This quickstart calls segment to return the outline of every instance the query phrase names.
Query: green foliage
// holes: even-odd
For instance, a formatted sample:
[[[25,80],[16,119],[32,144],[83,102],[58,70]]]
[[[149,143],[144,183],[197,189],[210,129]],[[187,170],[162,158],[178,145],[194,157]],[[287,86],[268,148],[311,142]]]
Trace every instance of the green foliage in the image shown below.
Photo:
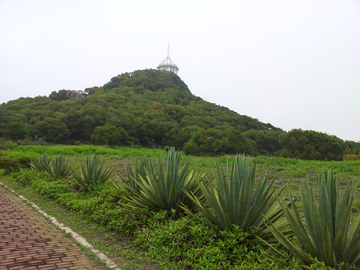
[[[176,74],[154,70],[144,70],[118,75],[102,87],[93,87],[85,89],[87,96],[80,100],[64,101],[66,90],[51,93],[49,97],[23,98],[2,104],[0,108],[0,136],[7,136],[7,130],[12,132],[12,137],[22,139],[27,136],[32,137],[38,135],[49,143],[73,144],[79,140],[83,143],[89,143],[96,128],[108,125],[114,126],[122,134],[126,131],[135,145],[149,146],[149,141],[153,144],[174,146],[181,149],[195,131],[201,128],[223,130],[234,128],[241,133],[250,129],[259,130],[279,130],[269,124],[264,124],[253,118],[235,113],[227,108],[218,106],[207,102],[191,94],[187,86]],[[110,138],[94,137],[91,139],[99,144],[119,145],[118,134]],[[14,123],[19,126],[16,129]]]
[[[360,160],[360,155],[352,154],[346,154],[348,155],[344,155],[343,158],[344,161],[351,161]]]
[[[74,170],[72,176],[74,177],[70,180],[75,187],[81,191],[88,192],[96,188],[97,185],[105,183],[109,180],[114,170],[111,168],[104,167],[104,162],[100,162],[96,155],[94,153],[91,157],[87,157],[85,165],[84,163],[80,163],[80,172]]]
[[[210,155],[214,156],[217,155],[232,154],[245,153],[249,155],[255,155],[257,151],[249,139],[245,138],[240,132],[234,129],[218,130],[212,128],[207,130],[202,129],[196,132],[184,146],[184,150],[186,154],[197,155]]]
[[[233,230],[236,225],[245,230],[252,228],[257,228],[253,233],[263,235],[267,234],[265,223],[267,219],[276,223],[276,225],[281,231],[284,227],[284,223],[280,220],[281,212],[278,205],[275,201],[277,196],[282,191],[280,190],[276,195],[272,189],[274,180],[268,185],[269,179],[269,175],[262,175],[256,184],[256,165],[246,163],[244,155],[237,155],[230,171],[227,164],[225,173],[220,170],[218,163],[216,163],[216,173],[214,174],[215,182],[215,189],[202,182],[200,183],[200,187],[205,196],[206,201],[202,201],[198,196],[189,192],[186,193],[198,207],[204,216],[204,221],[211,226],[216,225],[222,229]],[[184,208],[189,214],[194,215],[189,209]]]
[[[280,199],[280,204],[290,225],[300,244],[293,242],[288,239],[272,225],[269,228],[277,239],[283,244],[289,247],[297,257],[307,264],[311,264],[308,253],[324,261],[326,265],[336,268],[339,262],[345,262],[353,266],[360,266],[360,257],[358,256],[360,252],[360,215],[356,218],[350,227],[351,210],[357,186],[355,181],[348,182],[343,196],[340,195],[340,183],[333,173],[329,170],[327,174],[323,172],[319,173],[318,182],[318,191],[319,195],[317,203],[314,192],[307,179],[306,183],[302,182],[300,187],[304,213],[306,224],[302,222],[290,191],[289,192],[289,198],[292,206],[293,212]]]
[[[34,182],[38,180],[43,180],[47,182],[51,182],[54,180],[52,175],[48,173],[43,171],[29,170],[24,170],[16,176],[16,180],[22,184],[22,185],[29,186]]]
[[[335,136],[331,136],[324,133],[317,132],[313,131],[304,131],[300,129],[294,129],[286,133],[282,134],[279,139],[283,150],[276,152],[277,156],[289,158],[294,158],[306,160],[342,160],[343,152],[347,146],[345,142]]]
[[[134,169],[132,167],[130,163],[126,163],[126,167],[128,178],[128,185],[122,175],[120,175],[121,179],[121,182],[125,185],[123,185],[130,193],[132,189],[133,190],[137,190],[139,189],[136,183],[142,180],[140,179],[146,179],[146,170],[149,170],[152,165],[148,159],[144,156],[140,158],[140,162],[139,166],[136,159]],[[117,184],[117,181],[113,183]],[[116,187],[120,188],[120,185]]]
[[[72,90],[68,90],[62,89],[57,92],[55,91],[51,92],[51,95],[50,93],[49,97],[51,100],[60,101],[64,101],[65,99],[65,97],[67,93],[68,92]]]
[[[50,199],[72,211],[82,219],[92,221],[102,226],[103,230],[110,230],[114,233],[124,233],[132,236],[134,244],[147,249],[149,255],[167,269],[236,269],[331,269],[324,263],[308,255],[312,264],[308,267],[303,265],[289,250],[280,244],[276,244],[276,249],[279,253],[271,254],[272,250],[269,246],[263,246],[258,238],[252,238],[254,230],[245,231],[238,226],[234,226],[232,230],[209,228],[201,212],[195,213],[196,217],[181,215],[174,219],[167,210],[153,212],[143,215],[129,210],[124,206],[133,195],[123,188],[114,189],[110,183],[96,185],[90,192],[86,193],[73,190],[67,181],[59,180],[49,173],[30,170],[22,170],[2,177],[2,182],[10,186],[15,185],[16,181],[22,184],[21,190],[33,190],[39,193],[42,197]],[[90,152],[98,151],[103,155],[116,155],[116,157],[151,156],[158,155],[158,152],[148,149],[142,149],[138,150],[126,148],[114,149],[83,145],[79,147],[70,146],[66,147],[37,147],[33,146],[19,147],[14,151],[7,151],[6,154],[13,159],[18,159],[22,156],[45,150],[52,155],[62,153],[75,155],[72,160],[78,159],[78,156]],[[359,161],[339,162],[302,161],[280,158],[258,157],[257,162],[257,171],[263,166],[282,167],[284,171],[296,168],[311,170],[321,167],[332,167],[338,171],[343,171],[345,176],[359,173]],[[213,158],[195,157],[194,167],[205,172],[213,163]],[[218,161],[219,166],[227,165],[227,157],[220,157]],[[289,266],[283,266],[277,261],[285,256]],[[115,156],[108,156],[112,163]],[[135,164],[129,160],[128,164]],[[163,150],[162,157],[166,154]],[[135,172],[135,166],[131,168]],[[233,160],[235,156],[228,159]],[[136,167],[139,168],[140,161]]]
[[[42,121],[38,121],[34,126],[34,130],[37,135],[47,141],[52,142],[60,142],[67,138],[71,133],[68,129],[66,124],[64,123],[60,120],[56,118],[51,117],[47,117]]]
[[[282,148],[279,141],[279,136],[284,133],[283,131],[265,130],[256,130],[252,129],[242,133],[245,137],[250,139],[256,143],[256,146],[260,154],[269,156],[273,155],[276,151],[280,151]]]
[[[54,160],[51,165],[51,172],[54,176],[59,177],[65,178],[71,175],[71,174],[73,170],[72,166],[70,163],[69,158],[66,159],[64,154],[59,154]]]
[[[121,127],[117,128],[112,125],[108,124],[104,126],[100,126],[96,127],[94,132],[91,136],[91,138],[96,144],[114,146],[118,146],[127,142],[128,138],[128,133],[122,128]]]
[[[6,138],[13,140],[19,140],[23,139],[28,136],[28,125],[22,122],[18,121],[16,122],[11,122],[3,127],[4,128],[3,132]]]
[[[36,159],[32,160],[31,164],[31,168],[34,170],[48,172],[48,173],[52,173],[52,159],[47,153],[43,153],[42,155],[40,154],[38,159]]]
[[[6,147],[10,150],[15,150],[18,146],[18,144],[14,143],[11,141],[7,141],[6,143]]]
[[[184,204],[190,208],[194,205],[190,199],[186,196],[184,192],[191,192],[197,196],[201,196],[201,191],[198,184],[199,178],[198,180],[197,172],[190,171],[190,161],[188,160],[180,170],[181,154],[175,152],[175,148],[172,148],[167,154],[165,170],[163,167],[160,154],[159,155],[157,166],[157,170],[156,172],[154,166],[150,161],[150,164],[139,168],[137,177],[132,174],[131,179],[138,186],[135,189],[130,186],[124,178],[120,178],[123,184],[132,194],[131,198],[127,201],[131,204],[125,205],[131,209],[135,207],[147,208],[155,211],[166,210],[175,214],[178,212],[180,204]],[[142,176],[143,171],[145,171],[145,177]]]
[[[37,143],[37,144],[42,146],[43,145],[45,144],[46,140],[43,138],[38,138]]]
[[[21,168],[25,168],[28,169],[31,167],[31,163],[33,159],[32,157],[25,156],[17,157],[19,158],[7,156],[5,155],[7,154],[3,155],[2,156],[0,152],[0,169],[4,169],[5,170],[4,173],[7,174],[14,172],[20,171]]]
[[[41,154],[43,155],[40,154],[38,159],[32,159],[30,162],[30,168],[34,170],[48,172],[48,173],[53,175],[56,177],[66,178],[67,177],[71,174],[73,170],[71,165],[69,161],[69,157],[67,160],[63,154],[59,154],[53,161],[51,156],[47,156],[49,155],[46,153]]]
[[[148,223],[148,227],[138,232],[135,242],[143,247],[148,248],[150,255],[160,261],[168,269],[288,269],[271,258],[272,253],[270,248],[264,247],[257,240],[249,239],[244,242],[242,241],[251,234],[237,227],[232,231],[223,230],[221,233],[223,237],[220,238],[216,231],[208,227],[202,222],[194,218],[187,217],[183,217],[177,220],[166,220],[166,211],[155,213]],[[293,261],[290,269],[301,269],[299,262],[293,258],[288,258]],[[290,256],[284,251],[285,256]]]
[[[31,169],[31,164],[34,159],[34,158],[26,156],[22,157],[19,157],[17,160],[17,162],[21,168],[30,169]]]
[[[123,86],[132,87],[136,86],[153,91],[162,91],[168,88],[173,88],[190,93],[190,91],[187,86],[180,78],[180,77],[173,73],[165,73],[160,71],[154,70],[139,70],[134,72],[130,75],[129,73],[125,73],[112,78],[111,81],[104,85],[104,89],[107,90]],[[158,84],[154,84],[155,81]]]
[[[20,170],[20,166],[17,161],[17,160],[10,157],[4,156],[0,156],[0,169],[4,169],[5,170],[4,173],[7,174],[11,173],[12,172],[18,171]]]

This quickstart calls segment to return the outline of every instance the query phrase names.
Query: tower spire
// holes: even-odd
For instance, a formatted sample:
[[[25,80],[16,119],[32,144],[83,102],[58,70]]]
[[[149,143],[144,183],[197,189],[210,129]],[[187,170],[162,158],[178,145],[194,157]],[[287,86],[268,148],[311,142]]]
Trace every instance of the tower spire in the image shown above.
[[[169,40],[168,42],[168,46],[167,57],[170,57],[169,53],[169,49],[170,45],[169,44]]]
[[[157,68],[158,70],[169,71],[174,73],[177,74],[179,69],[172,59],[170,58],[169,51],[170,47],[169,42],[168,40],[168,44],[167,57],[161,62],[160,63]]]

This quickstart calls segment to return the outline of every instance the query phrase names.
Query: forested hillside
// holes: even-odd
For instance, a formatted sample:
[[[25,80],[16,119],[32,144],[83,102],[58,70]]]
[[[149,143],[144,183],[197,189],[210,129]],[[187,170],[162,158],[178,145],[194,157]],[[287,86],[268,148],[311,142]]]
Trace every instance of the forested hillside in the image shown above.
[[[122,145],[150,145],[173,146],[184,149],[188,154],[206,154],[217,155],[243,152],[254,155],[261,154],[307,159],[329,159],[341,160],[344,154],[357,156],[359,152],[359,143],[342,141],[334,136],[316,132],[317,141],[313,144],[303,130],[298,130],[297,135],[285,132],[280,129],[247,116],[241,115],[224,107],[207,102],[192,94],[185,83],[176,74],[155,70],[142,70],[116,76],[101,87],[91,87],[80,91],[85,98],[79,100],[73,99],[65,101],[65,95],[69,90],[61,90],[52,92],[48,97],[40,96],[33,98],[20,98],[0,105],[0,136],[13,140],[23,140],[27,138],[34,138],[35,134],[47,142],[51,142],[64,144],[85,143],[106,144],[111,146]],[[318,150],[319,142],[327,145]]]

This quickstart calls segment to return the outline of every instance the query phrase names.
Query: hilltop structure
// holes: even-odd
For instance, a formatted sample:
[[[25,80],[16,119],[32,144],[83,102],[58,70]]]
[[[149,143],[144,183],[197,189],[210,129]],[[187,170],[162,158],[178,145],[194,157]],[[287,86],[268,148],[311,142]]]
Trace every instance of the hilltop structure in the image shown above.
[[[169,53],[169,45],[168,48],[167,56],[164,60],[160,62],[157,68],[159,70],[167,71],[172,72],[176,74],[177,74],[179,69],[173,60],[170,58]]]
[[[70,90],[72,91],[67,92],[65,96],[65,102],[66,100],[77,99],[82,99],[83,97],[83,95],[79,92],[74,90]]]

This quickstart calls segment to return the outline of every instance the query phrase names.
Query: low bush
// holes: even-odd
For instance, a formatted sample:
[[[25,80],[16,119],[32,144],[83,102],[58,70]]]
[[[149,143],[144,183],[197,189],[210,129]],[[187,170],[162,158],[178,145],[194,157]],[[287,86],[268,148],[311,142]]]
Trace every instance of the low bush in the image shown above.
[[[17,158],[11,157],[4,155],[0,155],[0,169],[4,169],[4,171],[5,175],[11,173],[15,172],[20,171],[21,168],[30,168],[30,165],[33,159],[30,157],[21,157]]]
[[[5,156],[1,156],[0,159],[0,169],[4,169],[4,173],[7,174],[11,173],[12,172],[18,171],[20,170],[20,166],[17,161],[17,160],[10,157]]]

